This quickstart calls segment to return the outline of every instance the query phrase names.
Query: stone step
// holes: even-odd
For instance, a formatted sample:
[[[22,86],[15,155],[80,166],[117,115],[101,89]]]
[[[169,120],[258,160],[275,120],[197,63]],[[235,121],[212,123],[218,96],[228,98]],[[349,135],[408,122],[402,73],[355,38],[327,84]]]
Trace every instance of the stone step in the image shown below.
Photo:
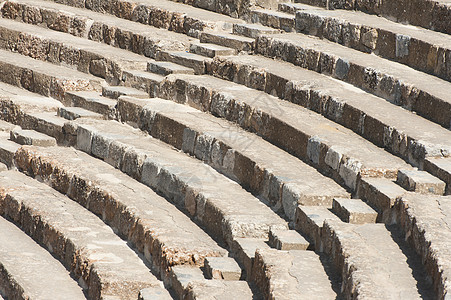
[[[102,0],[91,3],[87,3],[84,7],[92,11],[91,16],[95,16],[94,12],[113,15],[118,18],[129,20],[176,32],[195,36],[200,31],[207,28],[218,30],[231,28],[232,24],[244,22],[240,20],[183,4],[165,0],[160,1],[152,0],[139,1],[122,0],[112,3],[108,0]],[[11,4],[3,8],[7,16],[11,15],[15,18],[14,10],[18,10],[17,5]],[[74,7],[67,7],[63,10],[74,12],[79,6],[77,2],[64,2],[66,5]],[[60,10],[63,6],[56,3],[49,3],[43,7]],[[41,6],[42,1],[33,1],[38,3]],[[20,5],[27,1],[21,0]]]
[[[324,247],[323,226],[325,220],[330,219],[340,221],[340,219],[326,207],[314,206],[298,206],[296,214],[295,228],[303,234],[314,247],[315,251],[322,252],[324,251]]]
[[[344,221],[344,222],[356,224],[375,223],[377,218],[377,212],[360,199],[334,198],[332,209],[332,211]]]
[[[229,245],[235,237],[267,237],[271,226],[282,229],[287,228],[287,224],[268,207],[233,181],[220,174],[212,168],[195,159],[177,151],[167,145],[128,126],[111,121],[104,121],[89,119],[78,119],[72,123],[77,126],[77,148],[104,160],[136,179],[151,187],[188,213],[199,222],[211,236],[224,241]],[[221,185],[221,189],[216,188]]]
[[[397,205],[396,210],[398,217],[398,222],[406,234],[406,239],[420,256],[429,276],[432,280],[434,289],[438,299],[444,299],[451,294],[451,287],[450,283],[451,273],[451,230],[449,221],[451,216],[451,196],[446,196],[428,195],[413,193],[409,193],[404,195]]]
[[[160,285],[159,281],[151,273],[134,251],[97,217],[66,197],[46,185],[15,171],[0,172],[0,184],[2,191],[0,200],[1,215],[9,218],[34,239],[43,244],[53,256],[59,259],[87,291],[88,297],[97,299],[107,296],[123,297],[125,299],[136,299],[141,288]]]
[[[234,256],[239,263],[242,267],[245,272],[244,277],[249,281],[253,281],[254,279],[253,273],[254,269],[255,255],[257,250],[262,249],[270,249],[266,239],[256,238],[236,238],[233,243],[232,248],[232,252]]]
[[[323,236],[326,253],[330,254],[337,268],[342,271],[342,288],[345,295],[357,296],[367,299],[422,299],[417,287],[417,281],[414,277],[412,270],[407,262],[407,257],[393,239],[390,232],[386,229],[384,224],[370,224],[356,225],[328,219],[324,221]]]
[[[274,249],[260,249],[256,251],[255,257],[254,274],[256,283],[264,295],[265,299],[336,299],[337,295],[332,288],[331,283],[317,254],[312,251],[293,250],[287,251],[281,251]]]
[[[160,61],[166,61],[181,65],[194,70],[195,74],[205,74],[209,68],[209,66],[213,59],[203,56],[184,51],[160,51],[157,55],[156,59]]]
[[[151,264],[153,268],[165,281],[169,281],[168,274],[173,266],[183,264],[202,266],[205,256],[222,256],[228,253],[220,247],[184,214],[162,197],[158,195],[146,186],[136,181],[112,166],[87,154],[77,150],[60,147],[45,148],[23,147],[16,154],[16,159],[19,169],[29,172],[33,176],[42,179],[55,189],[66,195],[103,219],[118,235],[127,240],[142,253]]]
[[[8,299],[75,299],[86,299],[80,286],[69,276],[69,272],[48,252],[41,247],[34,241],[18,228],[0,216],[0,259],[0,283],[2,281],[1,294]]]
[[[186,35],[159,28],[153,27],[106,14],[95,12],[89,9],[84,9],[47,1],[37,0],[32,2],[25,0],[18,0],[13,2],[8,2],[4,4],[1,10],[3,17],[37,25],[77,36],[104,43],[150,57],[154,57],[158,51],[165,50],[188,50],[191,39]],[[157,22],[168,22],[160,18],[151,18]],[[106,0],[103,5],[111,5]],[[53,20],[66,20],[63,22],[56,22]],[[65,2],[76,6],[74,2]],[[140,9],[137,6],[137,17]],[[100,1],[93,4],[99,5]],[[144,14],[148,14],[144,8]],[[202,23],[198,23],[202,29]],[[27,10],[27,14],[22,13]]]
[[[159,84],[163,81],[164,77],[160,75],[147,72],[147,71],[128,70],[124,70],[123,75],[123,81],[121,84],[125,86],[130,87],[147,92],[151,97],[155,97],[158,93]]]
[[[444,128],[421,117],[388,102],[383,99],[364,92],[346,83],[340,82],[328,77],[290,64],[259,56],[243,56],[227,57],[216,59],[212,69],[215,76],[235,81],[241,84],[277,95],[281,98],[308,108],[352,130],[378,146],[383,147],[413,164],[421,167],[425,157],[448,156],[451,151],[451,132]],[[256,80],[248,80],[254,76]]]
[[[397,177],[397,183],[405,189],[409,191],[413,191],[418,193],[427,194],[432,193],[430,194],[442,195],[444,194],[446,185],[443,181],[424,171],[414,170],[405,170],[399,169]]]
[[[122,69],[132,69],[145,70],[148,59],[145,57],[123,49],[119,49],[115,47],[83,38],[37,26],[15,21],[13,20],[0,18],[0,30],[4,35],[0,42],[1,47],[31,57],[70,67],[84,73],[88,73],[103,78],[111,84],[118,84],[122,79]]]
[[[16,165],[15,163],[14,156],[16,151],[20,148],[20,144],[18,144],[10,140],[9,141],[10,133],[8,132],[2,132],[4,131],[0,132],[0,162],[6,165],[8,169],[14,169]]]
[[[222,46],[213,44],[196,42],[197,43],[192,43],[190,46],[190,52],[200,55],[208,57],[213,58],[217,56],[234,55],[236,54],[236,50],[232,48]]]
[[[160,97],[191,105],[195,102],[197,108],[208,111],[217,116],[239,124],[243,128],[256,133],[275,145],[300,158],[345,184],[353,190],[356,186],[357,177],[384,177],[395,178],[399,168],[411,168],[405,162],[377,147],[348,129],[298,105],[284,101],[260,91],[255,90],[231,82],[208,76],[198,76],[174,74],[168,76],[162,84]],[[192,93],[193,89],[202,93]]]
[[[348,193],[332,180],[318,173],[315,169],[271,144],[231,123],[182,104],[178,104],[171,101],[157,98],[149,99],[139,99],[127,97],[120,97],[118,104],[119,119],[130,124],[136,124],[139,129],[149,132],[153,136],[201,160],[225,175],[233,179],[268,203],[275,210],[282,210],[288,218],[293,220],[297,205],[323,205],[331,207],[333,197],[349,197]],[[308,182],[303,178],[309,178]]]
[[[74,120],[78,118],[85,118],[104,119],[104,115],[99,114],[89,110],[79,107],[63,107],[58,109],[58,111],[57,115],[68,120]]]
[[[180,299],[188,299],[192,300],[197,299],[201,300],[214,299],[255,299],[247,282],[243,281],[210,280],[205,279],[201,269],[183,265],[173,267],[171,273],[173,280],[173,288]]]
[[[323,9],[319,6],[312,6],[313,4],[311,5],[305,4],[298,2],[293,3],[291,2],[286,2],[284,3],[280,3],[278,6],[278,11],[281,12],[293,15],[295,15],[298,10],[305,10],[314,9],[316,8],[320,10]]]
[[[391,224],[396,223],[396,216],[393,215],[393,209],[397,200],[403,196],[407,191],[401,187],[392,180],[384,178],[362,178],[359,182],[355,197],[362,199],[374,209],[378,212],[377,223],[383,222],[381,223]]]
[[[280,30],[258,24],[234,24],[233,27],[233,34],[243,36],[254,39],[261,35],[266,34],[275,34],[280,33]]]
[[[83,108],[90,111],[103,115],[108,118],[111,119],[115,118],[116,112],[116,108],[117,101],[106,97],[101,96],[101,92],[91,91],[72,91],[66,93],[65,99],[64,103],[68,106],[71,106]]]
[[[165,76],[171,74],[175,73],[178,74],[194,74],[194,70],[192,68],[188,68],[178,64],[166,61],[149,61],[147,67],[147,71],[150,72]]]
[[[228,33],[217,32],[211,31],[205,31],[201,33],[199,38],[201,43],[210,43],[232,48],[238,51],[245,51],[250,52],[254,50],[255,44],[255,39],[250,38],[236,35]]]
[[[451,195],[451,157],[441,157],[439,158],[429,158],[425,159],[423,168],[426,171],[440,179],[446,183],[445,195]]]
[[[286,231],[274,230],[270,230],[269,241],[269,245],[279,250],[305,250],[309,248],[309,244],[307,240],[301,235],[297,232],[293,230]]]
[[[45,134],[55,138],[58,143],[65,143],[65,133],[62,129],[64,124],[67,120],[63,118],[56,116],[57,110],[63,106],[60,102],[52,98],[42,96],[14,86],[0,82],[0,90],[2,94],[2,99],[0,99],[0,106],[2,113],[2,119],[13,124],[21,126],[24,129],[31,129]]]
[[[146,92],[131,87],[121,86],[106,86],[102,87],[102,96],[108,98],[113,99],[117,99],[121,96],[129,96],[139,98],[148,98],[149,94]]]
[[[205,260],[205,267],[207,278],[211,279],[215,279],[236,281],[240,280],[241,276],[241,268],[233,258],[229,257],[207,257]]]
[[[329,41],[296,34],[279,35],[263,36],[259,38],[257,52],[268,57],[281,59],[302,67],[342,80],[373,94],[386,99],[390,102],[416,112],[422,116],[450,129],[451,124],[451,102],[446,93],[451,87],[449,82],[416,70],[404,65],[369,54],[354,50]],[[297,55],[282,55],[285,49],[289,49]],[[431,105],[437,109],[431,109]]]
[[[251,13],[250,18],[251,22],[255,23],[259,23],[265,26],[283,30],[283,31],[290,32],[295,31],[295,17],[291,14],[282,11],[278,11],[267,9],[254,9],[249,12]],[[282,3],[278,6],[285,4],[294,4],[292,3]]]
[[[170,300],[174,299],[161,288],[157,288],[153,287],[151,288],[146,288],[141,290],[138,296],[138,300]]]
[[[81,72],[32,58],[0,49],[0,81],[12,85],[23,88],[32,92],[46,96],[50,96],[63,102],[66,91],[93,90],[100,90],[101,86],[105,84],[104,80]]]
[[[10,140],[18,144],[23,145],[31,145],[45,147],[56,146],[56,139],[47,135],[38,132],[33,130],[14,129],[10,133]]]
[[[451,71],[448,67],[450,58],[451,44],[449,35],[417,27],[409,26],[393,22],[386,19],[359,12],[342,10],[320,10],[316,8],[311,10],[301,10],[296,12],[296,31],[330,40],[361,51],[375,54],[384,58],[399,62],[421,71],[429,73],[451,82]]]
[[[426,0],[412,1],[405,0],[399,1],[369,1],[365,0],[349,1],[331,0],[333,1],[311,0],[298,0],[297,2],[324,7],[331,9],[337,9],[356,10],[371,14],[384,16],[391,20],[403,23],[408,23],[414,25],[420,26],[441,32],[451,34],[451,26],[449,22],[450,12],[451,11],[449,1],[445,0],[434,0],[430,1]]]

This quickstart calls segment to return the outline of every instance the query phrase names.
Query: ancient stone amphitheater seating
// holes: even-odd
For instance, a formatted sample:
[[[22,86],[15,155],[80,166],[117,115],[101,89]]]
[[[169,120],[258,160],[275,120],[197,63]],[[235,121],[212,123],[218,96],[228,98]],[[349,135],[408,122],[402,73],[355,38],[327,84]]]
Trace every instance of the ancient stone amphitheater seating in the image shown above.
[[[297,0],[293,2],[250,0],[1,0],[0,13],[0,299],[288,299],[403,299],[451,300],[451,2],[447,0]]]

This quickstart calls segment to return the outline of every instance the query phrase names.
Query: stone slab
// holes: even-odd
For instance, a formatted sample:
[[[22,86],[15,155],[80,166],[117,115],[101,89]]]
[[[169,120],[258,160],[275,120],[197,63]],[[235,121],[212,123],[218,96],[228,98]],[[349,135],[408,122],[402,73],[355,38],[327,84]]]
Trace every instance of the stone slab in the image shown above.
[[[229,257],[206,257],[205,262],[205,267],[207,275],[209,279],[220,279],[225,280],[234,281],[240,280],[241,274],[241,269],[238,264],[233,258]]]
[[[50,253],[40,246],[16,226],[2,217],[0,217],[0,238],[2,242],[0,245],[0,279],[2,295],[8,299],[50,299],[55,298],[86,299],[82,289],[70,276],[69,272]]]
[[[256,283],[264,295],[265,299],[336,299],[337,295],[333,290],[327,274],[324,270],[318,255],[311,251],[294,250],[288,251],[281,251],[273,249],[258,249],[255,255],[254,273]]]
[[[271,230],[269,237],[269,244],[273,247],[279,250],[306,250],[309,246],[309,242],[301,235],[297,232],[293,230]]]
[[[122,86],[106,86],[102,88],[102,96],[112,99],[117,99],[121,96],[129,96],[139,98],[148,98],[149,94],[145,92],[134,88]]]
[[[430,174],[424,171],[414,170],[402,170],[402,169],[398,171],[397,183],[404,188],[409,191],[413,191],[424,194],[428,193],[440,195],[443,195],[445,191],[446,183],[437,178]]]
[[[79,107],[64,107],[58,109],[58,116],[62,117],[68,120],[74,120],[78,118],[87,118],[102,119],[106,118],[104,116],[98,113]]]
[[[33,130],[14,129],[10,133],[10,139],[15,142],[21,145],[31,145],[45,147],[56,146],[56,139],[47,135],[41,133]]]
[[[150,72],[165,76],[171,74],[175,73],[184,74],[194,74],[194,70],[174,63],[163,61],[151,61],[153,62],[148,62],[147,69]]]
[[[82,286],[87,287],[89,298],[99,298],[103,295],[112,295],[130,299],[137,298],[139,292],[142,288],[159,285],[157,278],[149,272],[149,270],[133,250],[96,216],[50,187],[16,171],[0,172],[1,191],[0,206],[2,215],[10,218],[28,234],[41,243],[72,272]],[[22,211],[16,211],[16,207],[23,207]]]
[[[356,224],[375,223],[377,218],[377,212],[360,199],[334,198],[332,209],[332,211],[340,217],[344,221],[350,223]]]
[[[190,46],[190,52],[208,57],[213,58],[217,56],[231,55],[235,55],[236,54],[236,50],[232,48],[222,46],[213,44],[196,42],[198,43],[192,43]]]

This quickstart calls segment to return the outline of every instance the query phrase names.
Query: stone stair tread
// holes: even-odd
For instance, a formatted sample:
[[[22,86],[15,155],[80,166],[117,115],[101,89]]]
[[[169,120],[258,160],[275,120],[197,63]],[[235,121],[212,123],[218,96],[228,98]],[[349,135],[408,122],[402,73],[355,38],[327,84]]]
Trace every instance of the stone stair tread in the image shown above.
[[[435,157],[425,158],[424,166],[424,170],[439,178],[446,183],[446,192],[445,190],[446,195],[451,195],[451,157],[441,157],[433,158]]]
[[[22,145],[32,145],[39,146],[43,147],[56,146],[56,139],[45,134],[32,130],[15,129],[10,132],[10,139],[15,142]]]
[[[203,31],[200,35],[200,43],[209,43],[216,44],[222,46],[233,48],[239,51],[251,51],[254,49],[255,39],[250,38],[242,36],[240,36],[225,32]]]
[[[218,299],[255,299],[250,288],[248,283],[245,281],[236,281],[214,280],[207,280],[190,284],[188,291],[188,299],[197,299],[201,300]]]
[[[226,95],[223,101],[229,101],[233,100],[247,105],[260,112],[265,113],[272,118],[282,120],[285,125],[295,129],[315,139],[318,139],[337,149],[343,149],[339,152],[360,162],[362,165],[361,171],[367,168],[374,168],[368,173],[374,173],[370,176],[377,177],[382,175],[376,175],[379,170],[383,172],[386,176],[395,177],[398,169],[404,167],[409,168],[407,164],[399,158],[395,157],[387,152],[364,139],[348,129],[298,105],[281,100],[262,91],[253,90],[253,89],[217,78],[209,76],[199,76],[174,74],[167,77],[167,87],[171,86],[176,80],[180,80],[195,86],[204,87],[208,90],[213,90],[217,93]],[[214,114],[229,118],[222,106],[216,106],[214,101],[210,109]],[[184,90],[176,91],[180,94],[186,93]],[[353,186],[356,182],[351,181],[347,183]],[[311,158],[314,158],[314,154],[309,154]],[[257,130],[263,130],[260,126]],[[269,138],[263,135],[265,139]]]
[[[436,277],[437,282],[434,288],[439,291],[437,297],[445,297],[451,293],[450,283],[451,273],[451,225],[449,221],[451,217],[451,196],[426,195],[408,192],[404,195],[398,206],[397,213],[400,214],[401,225],[406,232],[419,232],[415,236],[411,235],[406,238],[415,248],[421,257],[426,269],[428,269],[430,276]]]
[[[159,285],[159,281],[149,271],[137,254],[106,225],[99,218],[76,203],[46,185],[14,170],[0,173],[0,179],[2,190],[2,215],[7,216],[24,227],[24,231],[32,234],[33,239],[49,235],[48,230],[54,230],[56,235],[65,241],[63,245],[58,244],[59,239],[49,240],[41,240],[53,254],[66,264],[89,289],[88,295],[92,297],[104,295],[127,296],[133,295],[138,296],[139,290],[146,287]],[[20,223],[28,219],[39,219],[40,226],[32,221],[29,225]],[[72,257],[76,252],[78,264],[72,265]],[[79,269],[86,264],[88,269],[93,271],[88,273]],[[14,211],[14,207],[20,207],[27,208],[18,213]],[[67,247],[62,247],[67,242],[73,245],[71,250]],[[98,278],[97,283],[94,276]]]
[[[316,9],[323,9],[320,7],[314,6],[301,3],[296,3],[288,2],[286,3],[280,3],[278,7],[278,10],[285,13],[294,15],[295,14],[297,10],[305,10],[318,8]]]
[[[63,107],[63,105],[60,101],[31,92],[19,87],[2,82],[0,82],[0,91],[4,101],[8,100],[12,101],[17,105],[26,110],[35,110],[41,112],[56,112],[59,107]]]
[[[171,300],[173,299],[171,295],[170,295],[168,291],[160,287],[152,287],[150,288],[146,288],[141,290],[138,297],[138,300]]]
[[[213,44],[197,42],[191,44],[190,49],[191,52],[196,54],[205,56],[213,58],[213,57],[223,55],[232,55],[236,54],[236,50],[232,48],[227,47],[214,44]]]
[[[326,244],[333,245],[326,252],[330,253],[336,260],[341,261],[339,269],[353,277],[353,282],[358,282],[356,286],[349,284],[345,285],[345,289],[351,289],[361,296],[376,299],[386,299],[392,297],[399,299],[422,299],[417,289],[417,283],[407,262],[407,258],[398,245],[393,239],[384,224],[369,224],[357,225],[334,221],[335,220],[326,220],[324,224]],[[345,263],[342,257],[345,257]]]
[[[350,223],[357,224],[372,223],[376,223],[377,213],[371,207],[360,199],[350,199],[334,198],[333,206],[332,207],[332,211],[344,221]]]
[[[173,73],[190,74],[194,74],[194,70],[192,68],[188,68],[178,64],[166,61],[150,61],[152,62],[148,62],[147,68],[148,72],[151,72],[156,74],[165,76]]]
[[[68,120],[73,120],[79,118],[87,118],[104,119],[104,115],[85,109],[81,107],[62,107],[64,108],[59,108],[58,112],[58,116],[62,117]]]
[[[327,1],[329,2],[314,0],[296,0],[299,2],[315,6],[326,7],[329,9],[336,9],[357,10],[369,14],[380,15],[400,23],[416,25],[446,33],[451,33],[451,28],[448,21],[450,9],[450,5],[449,0],[422,0],[414,2],[409,1],[391,2],[371,2],[365,1],[345,2],[338,0]]]
[[[291,32],[295,30],[295,15],[284,12],[268,9],[253,9],[250,13],[250,18],[251,22],[256,23],[262,24],[262,25],[283,30],[287,32]]]
[[[101,57],[108,61],[111,60],[119,64],[122,68],[135,69],[145,69],[148,59],[144,56],[133,53],[129,51],[80,37],[75,36],[61,32],[5,18],[0,18],[0,29],[16,34],[14,35],[8,35],[8,42],[12,43],[12,39],[15,37],[22,40],[28,35],[39,38],[46,42],[51,41],[55,43],[62,44],[66,47],[75,49],[78,51],[87,51],[97,59]],[[45,51],[40,49],[29,54],[39,57],[45,57],[46,53],[42,53],[38,51],[40,50]],[[77,61],[74,61],[76,67],[81,63]]]
[[[25,56],[0,49],[0,61],[1,75],[0,80],[6,83],[26,88],[33,92],[46,96],[51,96],[57,99],[64,99],[64,93],[68,90],[98,90],[104,83],[103,79],[61,66],[38,60]],[[33,73],[33,77],[29,76]]]
[[[190,40],[188,36],[161,28],[158,28],[120,18],[107,14],[97,12],[87,9],[82,9],[70,5],[66,5],[50,1],[37,0],[32,2],[25,0],[14,0],[15,3],[26,5],[42,10],[46,10],[63,14],[68,14],[72,17],[77,17],[83,21],[81,26],[84,26],[92,21],[112,27],[118,28],[124,31],[134,32],[138,32],[150,40],[167,40],[172,42],[166,43],[165,47],[175,47],[174,50],[180,47],[184,44],[188,45]],[[74,32],[81,31],[82,34],[88,34],[83,29],[77,28],[71,28]]]
[[[117,101],[113,99],[102,96],[100,92],[94,91],[72,91],[66,93],[65,102],[69,105],[86,109],[103,115],[108,116],[115,108]]]
[[[389,20],[385,18],[367,14],[359,11],[340,10],[332,10],[320,9],[316,6],[311,9],[303,9],[302,12],[308,13],[313,15],[334,18],[349,22],[353,24],[360,24],[370,28],[379,28],[385,31],[393,32],[404,35],[435,45],[439,45],[449,49],[451,48],[451,42],[448,35],[443,33],[430,30],[410,25],[406,25]]]
[[[71,174],[79,183],[83,182],[94,190],[99,191],[109,196],[108,201],[115,201],[117,209],[109,207],[104,198],[98,197],[98,204],[90,204],[90,209],[95,213],[102,216],[108,224],[122,235],[132,239],[133,244],[137,244],[148,260],[152,259],[156,269],[157,268],[163,275],[167,267],[179,264],[202,264],[204,257],[226,255],[226,251],[220,247],[204,232],[184,214],[162,197],[158,195],[146,186],[136,181],[112,166],[81,151],[60,147],[40,148],[28,147],[22,149],[16,154],[21,168],[26,169],[32,168],[28,164],[34,161],[35,176],[46,178],[45,174],[39,173],[45,169],[59,170],[57,174]],[[55,174],[47,180],[52,183],[53,187],[61,192],[71,196],[71,184]],[[133,216],[128,223],[111,216],[118,215],[127,211]],[[142,233],[135,236],[130,228],[130,221],[137,226]],[[77,202],[88,203],[89,199],[83,199],[79,195]]]
[[[70,277],[69,273],[49,252],[45,250],[18,228],[2,217],[0,217],[0,257],[2,283],[5,284],[2,288],[2,294],[8,298],[53,299],[57,298],[86,299],[80,286]]]
[[[427,194],[432,193],[430,194],[442,195],[445,193],[446,183],[436,177],[435,177],[427,172],[418,170],[405,170],[399,169],[397,177],[397,182],[400,186],[409,191],[414,191],[418,193]]]
[[[329,95],[336,98],[341,102],[347,104],[353,108],[378,121],[386,126],[401,132],[416,141],[425,143],[425,147],[431,147],[430,151],[427,155],[433,156],[437,155],[441,156],[440,151],[433,149],[435,148],[451,152],[451,132],[443,127],[391,103],[381,98],[364,92],[346,83],[338,81],[321,74],[292,65],[261,56],[243,56],[225,57],[223,60],[239,65],[244,65],[251,66],[261,71],[262,69],[280,78],[295,82],[301,86],[313,86],[313,90],[318,90],[323,95]],[[379,144],[381,135],[365,137]],[[363,131],[382,131],[374,126]],[[343,120],[350,117],[343,114]],[[352,128],[355,132],[359,128]]]
[[[156,58],[160,61],[167,61],[184,66],[185,67],[193,69],[196,74],[203,74],[207,71],[207,66],[212,60],[211,58],[196,54],[185,51],[162,51],[158,53]]]
[[[337,295],[332,288],[331,283],[326,273],[318,255],[312,251],[294,250],[286,251],[282,251],[274,249],[260,249],[256,251],[255,260],[257,273],[255,275],[256,281],[260,283],[260,288],[267,299],[271,298],[276,299],[336,299]]]
[[[112,99],[116,99],[123,95],[135,97],[140,98],[148,98],[149,94],[146,92],[131,87],[121,86],[104,86],[102,89],[102,96],[105,97]]]
[[[208,230],[229,243],[233,237],[238,236],[264,237],[268,235],[269,227],[286,228],[287,224],[269,208],[233,181],[220,174],[212,168],[197,160],[175,150],[167,145],[125,125],[116,122],[87,119],[79,119],[75,121],[78,127],[77,132],[77,148],[89,153],[97,147],[108,147],[121,147],[118,154],[138,157],[136,163],[127,160],[118,165],[117,158],[112,157],[113,153],[100,152],[95,155],[108,161],[114,159],[108,163],[121,167],[121,170],[170,198],[177,205],[182,207],[201,220],[205,221],[204,225]],[[201,195],[208,200],[205,208],[196,203]],[[214,221],[217,215],[226,224],[220,225],[220,220]],[[195,199],[191,199],[190,191],[195,192]],[[153,173],[157,166],[160,171],[157,175]],[[94,140],[93,136],[98,136],[99,140]],[[221,184],[222,189],[217,189],[218,184]],[[182,191],[178,188],[184,183]],[[222,193],[221,190],[227,190],[227,194]],[[209,214],[214,210],[214,216]],[[177,183],[170,182],[177,179]]]
[[[4,163],[9,169],[15,167],[14,155],[17,150],[22,146],[10,140],[9,139],[10,133],[8,132],[1,132],[0,135],[0,162]]]
[[[164,0],[140,0],[134,3],[144,4],[146,5],[175,13],[185,14],[192,19],[196,19],[201,20],[204,22],[208,22],[209,26],[213,26],[215,25],[220,28],[227,24],[240,23],[244,23],[244,21],[221,14],[188,5],[181,3],[172,1]]]
[[[234,24],[233,27],[233,34],[244,36],[250,38],[256,38],[260,35],[265,34],[273,34],[280,33],[280,30],[270,27],[259,24],[254,24],[250,23],[252,24]]]
[[[305,205],[322,205],[331,206],[333,197],[348,197],[348,193],[332,180],[318,173],[315,169],[277,147],[229,122],[197,110],[191,107],[171,101],[157,98],[149,99],[136,99],[128,97],[120,97],[117,111],[122,115],[122,121],[130,121],[137,124],[142,129],[146,129],[145,124],[149,123],[149,118],[135,120],[135,116],[142,116],[153,115],[152,128],[150,134],[155,137],[205,161],[232,178],[237,178],[238,182],[247,184],[259,194],[264,195],[263,189],[252,188],[254,179],[250,178],[255,167],[271,174],[274,180],[280,182],[275,190],[278,204],[283,206],[288,217],[293,219],[297,203]],[[239,157],[235,156],[233,170],[230,169],[226,163],[218,163],[205,157],[215,156],[202,147],[201,136],[205,136],[206,140],[211,139],[220,142],[229,149],[253,162],[252,164],[239,161]],[[193,144],[188,147],[189,139],[185,135],[186,130],[190,130],[195,133]],[[307,182],[298,178],[310,178]],[[178,126],[184,126],[180,129],[174,129]],[[282,195],[279,199],[279,191],[282,191]],[[135,106],[140,108],[135,110]]]

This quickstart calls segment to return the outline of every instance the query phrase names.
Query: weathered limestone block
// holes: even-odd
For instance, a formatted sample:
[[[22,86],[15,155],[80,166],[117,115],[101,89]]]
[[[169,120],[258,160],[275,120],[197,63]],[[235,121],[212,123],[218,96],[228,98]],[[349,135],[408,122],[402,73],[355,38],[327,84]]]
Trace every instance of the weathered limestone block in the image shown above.
[[[241,274],[241,269],[238,264],[233,258],[229,257],[206,257],[205,262],[205,267],[208,278],[213,279],[219,279],[231,281],[235,281],[240,280]]]
[[[283,230],[271,229],[269,236],[269,244],[273,247],[279,250],[305,250],[309,247],[309,243],[305,239],[304,237],[297,232],[293,230]]]
[[[360,199],[334,198],[332,209],[332,211],[338,215],[343,221],[350,223],[356,224],[375,223],[377,216],[377,212]]]
[[[33,130],[27,130],[15,129],[10,132],[10,139],[15,142],[22,145],[30,145],[46,147],[55,146],[56,144],[56,139],[47,135],[38,132]]]
[[[420,193],[430,193],[440,195],[444,195],[446,185],[443,181],[424,171],[410,170],[399,170],[398,172],[397,183],[409,191],[414,191]]]

